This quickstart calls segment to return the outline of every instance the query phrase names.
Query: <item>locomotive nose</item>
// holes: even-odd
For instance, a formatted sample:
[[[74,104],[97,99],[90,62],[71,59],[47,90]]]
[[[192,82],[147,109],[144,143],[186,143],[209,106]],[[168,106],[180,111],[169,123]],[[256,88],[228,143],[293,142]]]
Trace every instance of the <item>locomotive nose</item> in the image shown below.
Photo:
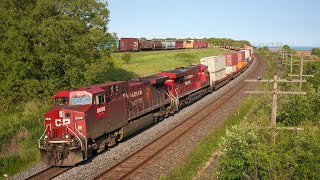
[[[40,150],[41,154],[41,159],[47,164],[53,166],[73,166],[78,163],[85,159],[83,151],[86,148],[85,139],[83,138],[82,129],[80,130],[78,123],[80,123],[84,118],[82,112],[74,111],[72,109],[64,108],[60,108],[46,114],[46,127],[45,135],[41,137],[39,141],[41,145],[39,145]]]

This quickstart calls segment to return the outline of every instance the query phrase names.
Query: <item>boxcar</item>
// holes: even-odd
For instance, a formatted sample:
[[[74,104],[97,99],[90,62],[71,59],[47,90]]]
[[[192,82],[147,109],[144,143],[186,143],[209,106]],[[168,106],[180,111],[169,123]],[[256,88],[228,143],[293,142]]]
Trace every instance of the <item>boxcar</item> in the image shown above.
[[[121,38],[120,41],[119,51],[122,52],[128,52],[139,51],[139,39],[137,38]]]
[[[171,40],[166,40],[165,42],[164,40],[164,45],[166,50],[176,49],[176,45],[175,41]]]
[[[195,40],[187,40],[186,43],[186,47],[187,49],[191,49],[195,47],[193,47],[194,43],[193,45],[194,41]]]
[[[165,49],[164,42],[163,42],[159,40],[155,40],[154,43],[154,49],[157,50],[164,50]]]
[[[175,41],[176,49],[184,49],[185,48],[184,43],[185,42],[181,40],[177,40]]]
[[[154,42],[151,40],[140,40],[140,44],[139,42],[140,46],[140,50],[144,51],[147,50],[153,50],[154,48]]]

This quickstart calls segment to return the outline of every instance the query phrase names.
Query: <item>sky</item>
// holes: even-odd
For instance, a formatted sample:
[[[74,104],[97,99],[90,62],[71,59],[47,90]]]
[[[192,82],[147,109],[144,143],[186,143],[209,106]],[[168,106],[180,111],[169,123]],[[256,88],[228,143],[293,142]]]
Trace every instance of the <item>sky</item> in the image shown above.
[[[247,40],[257,46],[261,43],[270,45],[279,43],[287,44],[293,46],[315,46],[320,47],[320,0],[235,0],[107,0],[108,8],[110,11],[109,32],[113,32],[117,33],[118,37],[145,37],[149,39],[156,38],[165,38],[169,37],[176,38],[207,38],[211,37],[220,38],[229,38],[239,40]]]

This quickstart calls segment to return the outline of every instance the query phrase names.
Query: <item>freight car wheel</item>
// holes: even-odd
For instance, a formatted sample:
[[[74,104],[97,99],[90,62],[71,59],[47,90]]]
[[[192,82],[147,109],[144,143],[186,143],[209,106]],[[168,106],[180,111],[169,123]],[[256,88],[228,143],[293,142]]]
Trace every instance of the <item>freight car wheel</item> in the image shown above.
[[[159,122],[163,121],[164,117],[162,116],[160,116],[156,119],[158,119],[158,123]]]

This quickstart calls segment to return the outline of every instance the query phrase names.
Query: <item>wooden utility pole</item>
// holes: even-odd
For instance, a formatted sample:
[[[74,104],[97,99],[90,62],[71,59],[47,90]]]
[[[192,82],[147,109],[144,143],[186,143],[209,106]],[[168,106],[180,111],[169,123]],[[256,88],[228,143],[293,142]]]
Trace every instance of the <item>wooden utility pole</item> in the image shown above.
[[[282,48],[281,49],[281,57],[284,61],[284,59],[287,60],[290,58],[292,61],[293,55],[293,51],[289,49],[290,50],[286,50]]]
[[[277,127],[276,128],[277,109],[278,99],[278,95],[286,94],[289,95],[306,95],[306,92],[283,92],[278,90],[278,83],[291,83],[306,82],[306,80],[289,80],[279,79],[277,75],[276,76],[275,74],[274,79],[266,80],[262,80],[248,79],[244,81],[247,82],[258,82],[273,83],[273,90],[271,91],[245,91],[245,93],[262,94],[272,94],[272,106],[271,121],[270,126],[272,127],[266,127],[272,129],[272,141],[274,145],[275,143],[275,139]],[[290,127],[285,127],[280,129],[284,129],[291,130],[293,129],[297,129],[298,128]]]
[[[303,56],[300,60],[294,60],[290,60],[290,72],[289,76],[292,77],[292,76],[299,77],[300,81],[304,80],[303,79],[303,77],[313,77],[313,75],[304,75],[303,73],[304,67],[304,63],[307,62],[315,62],[315,60],[304,60]],[[298,61],[300,63],[298,64],[293,64],[295,65],[300,65],[300,68],[299,75],[292,74],[292,66],[294,65],[291,63],[296,62]],[[302,88],[302,82],[300,82],[300,86],[299,87],[301,91]],[[286,61],[287,63],[287,60],[283,60]]]

